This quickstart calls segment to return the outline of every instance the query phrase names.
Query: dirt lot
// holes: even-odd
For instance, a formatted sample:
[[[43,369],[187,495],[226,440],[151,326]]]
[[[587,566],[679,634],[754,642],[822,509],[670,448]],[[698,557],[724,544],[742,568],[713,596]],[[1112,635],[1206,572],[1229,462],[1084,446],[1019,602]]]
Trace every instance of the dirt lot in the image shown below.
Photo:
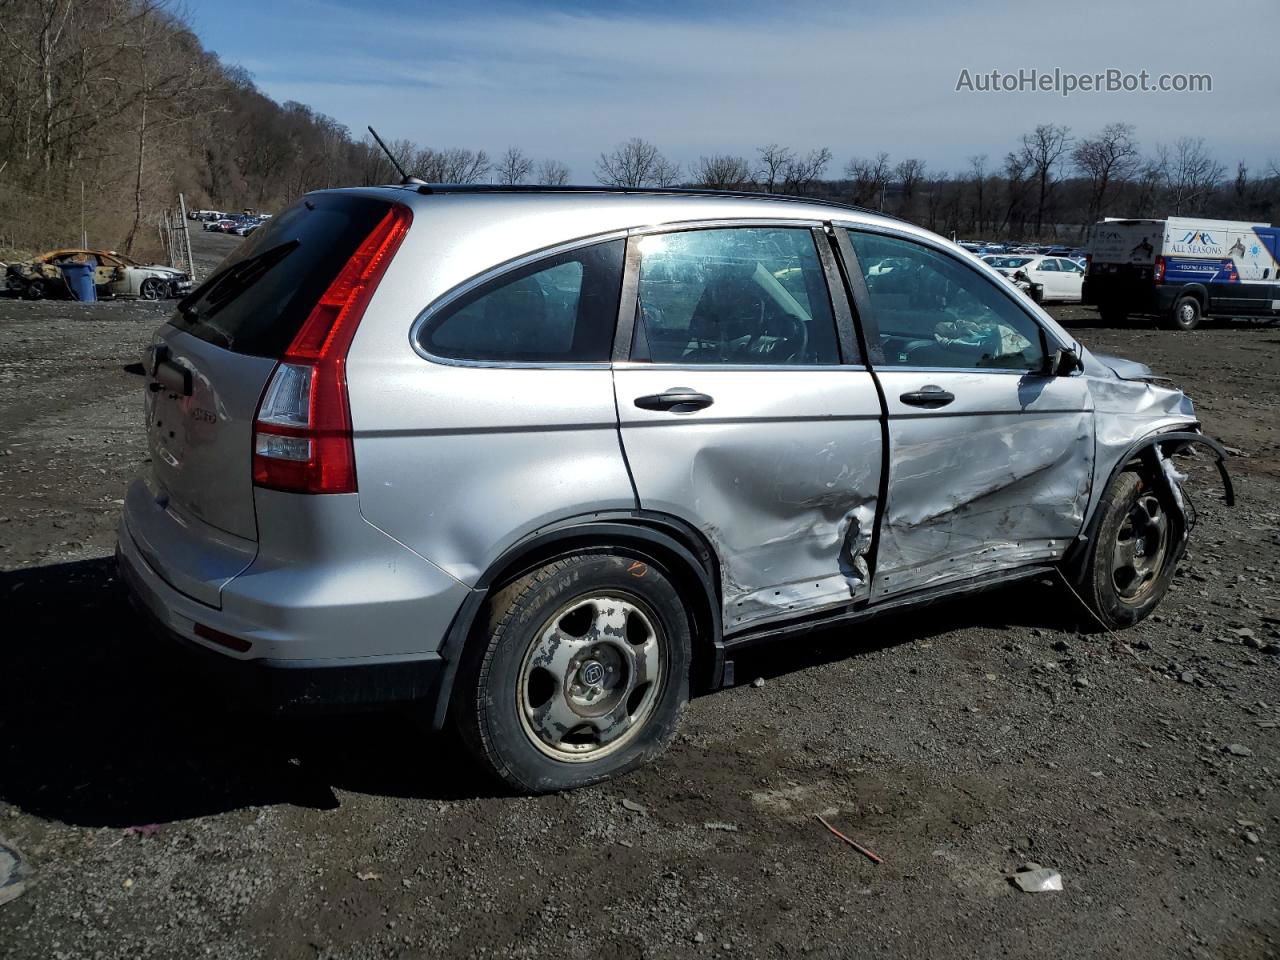
[[[271,721],[231,713],[145,637],[111,572],[114,525],[127,480],[143,461],[140,383],[123,371],[172,305],[29,303],[0,298],[0,589],[7,628],[0,649],[0,836],[24,852],[34,873],[27,893],[0,908],[0,957],[598,957],[755,956],[1274,957],[1280,950],[1280,647],[1280,328],[1227,323],[1192,334],[1096,328],[1091,310],[1058,310],[1089,346],[1148,362],[1191,392],[1210,432],[1243,453],[1233,463],[1240,505],[1226,510],[1207,461],[1190,463],[1199,521],[1189,558],[1160,614],[1117,640],[1083,632],[1076,602],[1055,587],[1035,584],[770,647],[736,663],[741,686],[695,700],[676,745],[657,765],[614,784],[537,800],[502,796],[477,777],[447,738],[426,738],[401,714]],[[1060,870],[1064,892],[1028,896],[1009,885],[1008,873],[1029,860]],[[813,817],[819,813],[885,858],[876,866],[828,833]],[[207,258],[235,240],[196,236]]]

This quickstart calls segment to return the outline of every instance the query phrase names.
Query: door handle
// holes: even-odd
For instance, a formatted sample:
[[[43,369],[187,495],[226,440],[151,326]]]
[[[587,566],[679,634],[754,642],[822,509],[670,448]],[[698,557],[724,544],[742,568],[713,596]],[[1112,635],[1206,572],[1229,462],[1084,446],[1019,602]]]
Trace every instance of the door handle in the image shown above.
[[[662,393],[638,397],[633,401],[636,407],[651,410],[662,410],[679,413],[691,412],[708,407],[714,402],[712,396],[684,387],[669,388]]]
[[[900,395],[900,401],[905,404],[922,407],[931,408],[941,407],[951,403],[955,400],[955,395],[938,386],[930,384],[924,386],[918,390],[904,393]]]
[[[158,392],[163,389],[180,396],[192,396],[192,378],[190,370],[167,359],[163,359],[157,365],[152,380],[148,385],[152,392]]]

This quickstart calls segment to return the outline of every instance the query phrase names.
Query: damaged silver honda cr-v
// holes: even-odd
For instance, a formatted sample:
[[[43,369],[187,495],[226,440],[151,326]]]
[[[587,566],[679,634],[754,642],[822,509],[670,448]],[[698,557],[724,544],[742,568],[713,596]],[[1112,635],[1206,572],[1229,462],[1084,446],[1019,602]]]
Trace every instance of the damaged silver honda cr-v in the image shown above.
[[[1105,626],[1122,627],[1147,616],[1167,590],[1190,526],[1171,456],[1190,443],[1206,444],[1187,398],[1137,365],[1093,355],[1006,281],[948,241],[894,219],[838,205],[745,195],[559,189],[445,188],[410,185],[313,193],[263,227],[190,297],[154,339],[145,404],[153,463],[129,492],[120,532],[121,567],[139,602],[173,635],[292,705],[416,702],[439,725],[454,722],[483,764],[520,790],[557,790],[608,777],[656,755],[670,739],[691,685],[720,686],[733,648],[1060,568]]]

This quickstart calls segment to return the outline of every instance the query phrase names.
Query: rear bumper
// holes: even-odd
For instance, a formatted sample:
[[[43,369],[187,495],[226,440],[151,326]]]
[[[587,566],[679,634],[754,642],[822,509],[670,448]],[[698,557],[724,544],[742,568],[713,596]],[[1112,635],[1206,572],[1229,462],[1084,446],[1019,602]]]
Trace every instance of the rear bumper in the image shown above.
[[[435,703],[445,665],[439,648],[469,589],[363,522],[341,525],[324,536],[324,522],[316,524],[317,512],[352,513],[356,504],[327,501],[325,506],[311,505],[311,537],[299,543],[296,556],[262,553],[237,575],[233,575],[206,599],[178,588],[173,568],[180,559],[193,570],[201,566],[194,557],[213,549],[199,537],[170,542],[154,535],[167,520],[128,498],[119,529],[116,554],[120,575],[135,605],[161,636],[198,656],[200,674],[230,687],[253,705],[275,709],[372,706],[409,702]],[[299,516],[288,516],[291,504],[281,501],[271,513],[280,521],[302,530]],[[151,554],[141,549],[134,523],[150,533]]]
[[[446,662],[436,653],[412,657],[379,657],[320,660],[241,659],[215,650],[193,632],[196,623],[214,627],[218,612],[190,600],[166,585],[124,538],[117,546],[116,557],[120,577],[132,602],[156,637],[182,654],[201,679],[246,707],[271,712],[288,712],[383,706],[402,703],[422,703],[431,712],[439,696]]]

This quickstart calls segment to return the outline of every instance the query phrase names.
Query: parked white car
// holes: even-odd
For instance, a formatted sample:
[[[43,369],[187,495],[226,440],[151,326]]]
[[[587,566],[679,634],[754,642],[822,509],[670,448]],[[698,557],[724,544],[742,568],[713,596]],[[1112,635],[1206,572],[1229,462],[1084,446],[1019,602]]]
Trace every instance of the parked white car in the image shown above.
[[[1082,288],[1084,273],[1082,265],[1068,258],[1019,254],[1003,255],[989,255],[981,258],[990,266],[1010,279],[1016,279],[1018,274],[1022,274],[1032,286],[1040,288],[1040,300],[1078,301],[1082,300]]]

